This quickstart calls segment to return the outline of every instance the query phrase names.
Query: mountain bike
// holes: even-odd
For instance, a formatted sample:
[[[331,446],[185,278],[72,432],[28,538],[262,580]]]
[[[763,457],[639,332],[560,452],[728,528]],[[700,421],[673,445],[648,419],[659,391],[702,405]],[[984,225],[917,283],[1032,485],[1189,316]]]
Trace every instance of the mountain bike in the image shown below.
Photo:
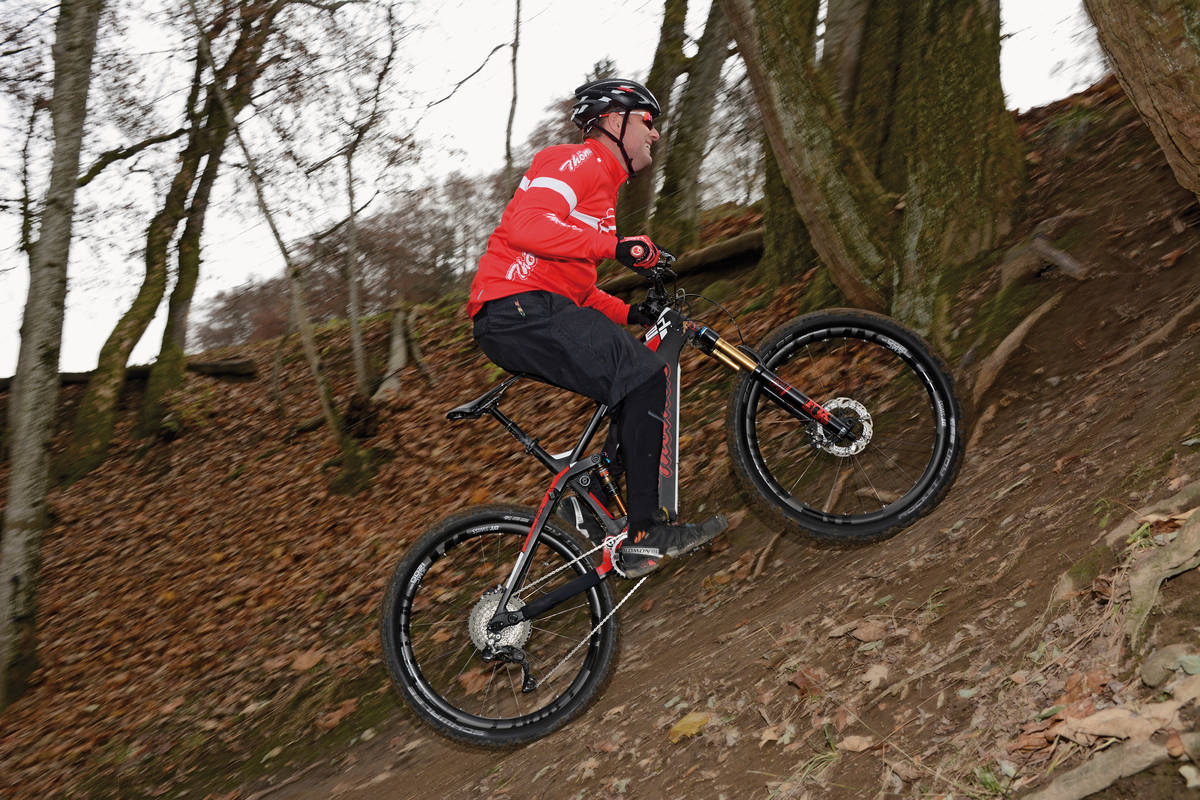
[[[650,576],[644,576],[617,602],[608,579],[623,576],[619,550],[625,534],[625,510],[615,466],[604,452],[587,453],[611,409],[599,404],[570,452],[552,455],[499,408],[503,397],[523,376],[518,374],[446,414],[451,421],[493,418],[554,476],[537,510],[498,504],[471,508],[442,520],[415,543],[394,570],[381,609],[381,637],[386,668],[412,710],[441,734],[463,743],[488,747],[516,746],[546,736],[579,715],[596,698],[610,675],[618,643],[617,611]],[[961,412],[944,365],[919,336],[885,316],[858,310],[832,309],[799,316],[771,332],[757,350],[733,344],[688,316],[692,295],[667,290],[671,256],[649,274],[648,298],[659,313],[642,340],[667,361],[669,385],[658,499],[671,519],[678,506],[680,353],[690,345],[740,374],[729,403],[726,427],[733,471],[748,496],[769,519],[827,543],[866,543],[889,538],[935,508],[953,484],[962,458]]]

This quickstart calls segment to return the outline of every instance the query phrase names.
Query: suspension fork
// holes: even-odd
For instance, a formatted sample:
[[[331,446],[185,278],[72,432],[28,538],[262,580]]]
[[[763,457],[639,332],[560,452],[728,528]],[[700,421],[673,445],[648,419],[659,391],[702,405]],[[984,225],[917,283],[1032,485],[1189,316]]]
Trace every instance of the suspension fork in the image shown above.
[[[813,422],[819,425],[837,441],[852,438],[854,434],[853,429],[814,400],[784,381],[748,352],[732,345],[723,339],[713,329],[702,325],[693,331],[694,338],[700,350],[736,372],[746,372],[763,390],[767,395],[792,416],[804,422]]]

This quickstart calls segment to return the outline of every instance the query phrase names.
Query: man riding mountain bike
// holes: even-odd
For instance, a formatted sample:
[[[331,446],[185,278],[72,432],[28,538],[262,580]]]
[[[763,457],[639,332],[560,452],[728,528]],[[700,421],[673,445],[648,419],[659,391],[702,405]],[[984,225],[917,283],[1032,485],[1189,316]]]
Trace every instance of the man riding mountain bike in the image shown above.
[[[651,146],[660,138],[654,124],[662,109],[648,88],[630,79],[603,79],[576,88],[571,120],[584,131],[584,143],[551,146],[537,153],[489,240],[471,287],[467,311],[474,321],[474,339],[491,361],[510,372],[527,373],[610,406],[624,461],[627,486],[628,536],[620,550],[621,570],[631,577],[646,575],[667,559],[693,551],[726,529],[726,519],[718,515],[696,525],[663,520],[658,498],[658,467],[661,455],[668,384],[666,363],[621,326],[628,324],[652,325],[656,317],[643,302],[632,306],[596,287],[597,264],[609,257],[637,272],[652,270],[659,261],[659,249],[648,236],[620,237],[615,231],[615,206],[620,185],[652,163]]]

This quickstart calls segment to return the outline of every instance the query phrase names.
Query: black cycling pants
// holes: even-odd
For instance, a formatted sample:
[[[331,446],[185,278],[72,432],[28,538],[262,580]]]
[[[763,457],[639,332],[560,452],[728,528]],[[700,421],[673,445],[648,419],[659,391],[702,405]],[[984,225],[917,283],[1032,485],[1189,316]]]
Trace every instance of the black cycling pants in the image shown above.
[[[474,319],[474,339],[491,361],[510,372],[528,373],[560,387],[582,394],[615,410],[616,428],[624,452],[630,529],[648,526],[658,508],[658,468],[661,452],[667,385],[665,361],[596,309],[578,306],[566,297],[536,290],[487,302]]]

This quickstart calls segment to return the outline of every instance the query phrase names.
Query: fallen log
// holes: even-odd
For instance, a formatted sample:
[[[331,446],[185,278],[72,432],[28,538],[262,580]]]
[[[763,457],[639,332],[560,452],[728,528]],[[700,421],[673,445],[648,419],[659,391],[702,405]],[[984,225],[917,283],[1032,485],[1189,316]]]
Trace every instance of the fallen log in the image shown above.
[[[251,359],[221,359],[213,361],[187,361],[186,366],[187,371],[219,378],[240,379],[252,379],[256,377],[256,367]],[[90,380],[93,372],[60,372],[60,385],[83,384]],[[133,365],[126,368],[125,379],[146,379],[149,375],[152,365]],[[7,391],[13,379],[12,377],[0,378],[0,391]]]
[[[764,229],[757,228],[706,247],[685,252],[678,259],[673,269],[680,276],[691,273],[698,273],[732,259],[762,253]],[[631,272],[626,272],[604,282],[600,287],[604,291],[614,293],[637,288],[644,285],[645,281],[641,276]]]
[[[1089,270],[1068,253],[1053,246],[1050,239],[1063,223],[1083,215],[1078,212],[1072,212],[1048,219],[1039,224],[1029,238],[1009,250],[1000,264],[1000,287],[1001,291],[1032,277],[1041,271],[1042,265],[1048,262],[1058,267],[1063,273],[1076,280],[1085,280]]]

